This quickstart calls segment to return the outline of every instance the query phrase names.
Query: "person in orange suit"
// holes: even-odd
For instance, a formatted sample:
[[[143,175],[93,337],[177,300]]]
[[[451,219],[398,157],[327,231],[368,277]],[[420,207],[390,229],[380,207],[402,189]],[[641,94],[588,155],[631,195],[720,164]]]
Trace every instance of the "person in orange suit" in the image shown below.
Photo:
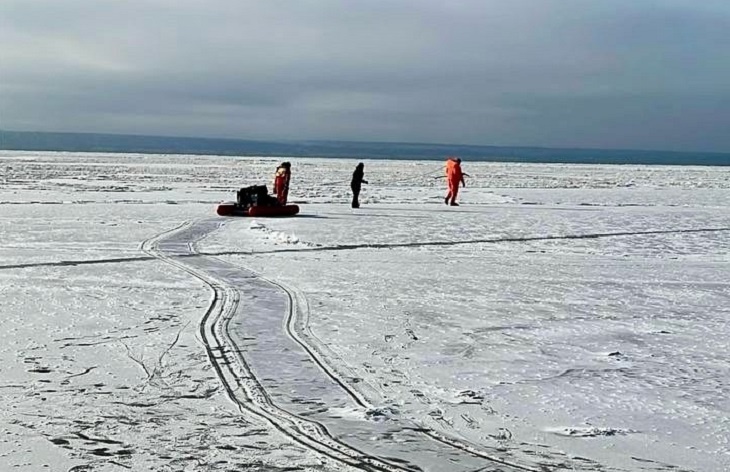
[[[282,162],[277,168],[275,173],[273,185],[273,192],[276,196],[277,201],[282,205],[286,205],[288,197],[289,185],[291,174],[291,164],[288,162]]]
[[[446,176],[448,188],[448,192],[444,200],[445,204],[453,206],[460,206],[456,201],[459,190],[459,184],[461,183],[463,187],[465,187],[464,174],[461,168],[461,159],[456,157],[449,157],[446,162]]]

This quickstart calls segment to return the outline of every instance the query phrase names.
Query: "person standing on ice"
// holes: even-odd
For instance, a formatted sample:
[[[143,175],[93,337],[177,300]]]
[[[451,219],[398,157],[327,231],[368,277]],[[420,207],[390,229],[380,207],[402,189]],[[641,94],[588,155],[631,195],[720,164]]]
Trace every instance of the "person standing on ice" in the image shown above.
[[[464,174],[461,168],[461,159],[457,157],[448,157],[446,163],[446,176],[448,188],[448,192],[444,200],[445,204],[453,206],[460,206],[456,201],[458,194],[460,182],[464,188],[465,187]]]
[[[275,174],[273,184],[273,192],[276,196],[277,201],[282,205],[287,205],[289,186],[291,175],[291,164],[288,162],[282,162],[277,168]]]
[[[351,183],[351,187],[353,194],[352,204],[352,208],[359,208],[359,196],[361,189],[362,183],[369,184],[364,178],[364,163],[361,162],[357,165],[355,170],[353,173]]]

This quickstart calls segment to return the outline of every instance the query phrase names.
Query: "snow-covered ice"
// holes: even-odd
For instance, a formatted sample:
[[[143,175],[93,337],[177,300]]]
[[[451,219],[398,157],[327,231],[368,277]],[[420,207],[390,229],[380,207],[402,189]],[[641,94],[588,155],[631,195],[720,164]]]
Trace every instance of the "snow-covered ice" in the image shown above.
[[[290,158],[294,165],[290,199],[303,208],[299,218],[224,219],[187,249],[281,287],[303,311],[297,326],[287,335],[285,312],[275,320],[283,336],[296,336],[365,406],[325,403],[313,414],[373,426],[373,452],[383,425],[411,424],[532,471],[544,464],[555,470],[667,470],[722,471],[730,469],[730,367],[727,358],[730,305],[730,168],[463,163],[470,177],[458,208],[444,206],[440,163],[421,161],[366,161],[362,209],[349,209],[349,177],[357,161]],[[294,438],[296,434],[233,402],[201,338],[201,324],[211,305],[211,286],[189,272],[192,258],[171,266],[148,249],[168,232],[214,218],[215,203],[230,199],[238,187],[270,181],[277,160],[261,158],[1,152],[0,161],[0,301],[3,312],[0,348],[0,470],[312,470],[356,470]],[[243,314],[229,322],[230,337],[253,362],[257,355]],[[283,375],[260,382],[284,406],[287,384]]]

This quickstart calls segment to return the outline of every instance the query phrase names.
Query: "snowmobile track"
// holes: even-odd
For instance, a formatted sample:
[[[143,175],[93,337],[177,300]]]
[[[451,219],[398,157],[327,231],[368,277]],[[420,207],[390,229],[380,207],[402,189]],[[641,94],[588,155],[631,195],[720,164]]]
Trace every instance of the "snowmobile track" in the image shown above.
[[[147,240],[142,244],[141,249],[146,253],[186,272],[205,283],[210,289],[212,294],[209,306],[202,318],[199,328],[200,339],[206,350],[209,360],[221,382],[228,397],[240,410],[257,416],[294,441],[331,459],[357,469],[374,472],[396,472],[401,471],[416,472],[421,469],[388,463],[377,457],[367,454],[335,441],[328,433],[325,427],[313,421],[303,419],[276,407],[250,369],[240,350],[236,349],[226,334],[226,329],[238,303],[238,295],[234,288],[216,280],[208,274],[180,262],[174,256],[183,254],[166,254],[158,245],[167,238],[191,228],[192,224],[186,223]],[[188,242],[187,248],[191,252],[195,250],[192,242]]]
[[[208,286],[211,291],[210,303],[200,322],[198,334],[210,361],[228,397],[241,411],[257,416],[294,441],[330,459],[359,470],[374,472],[412,472],[423,471],[421,467],[399,459],[389,460],[360,450],[333,437],[323,424],[277,406],[251,368],[248,361],[229,335],[228,328],[239,304],[240,295],[236,287],[204,270],[207,262],[212,268],[233,267],[228,263],[213,256],[198,254],[196,243],[225,224],[218,219],[206,219],[191,223],[185,223],[142,242],[140,249],[150,256],[165,262],[193,276]],[[286,294],[289,306],[284,325],[287,336],[294,340],[327,377],[334,381],[347,396],[360,407],[369,407],[368,402],[333,371],[319,353],[304,340],[297,331],[297,293],[283,284],[265,278],[239,267],[234,268],[247,274],[245,278],[267,283]],[[421,434],[424,442],[433,441],[456,452],[484,461],[484,466],[477,470],[492,470],[537,472],[551,470],[542,465],[535,468],[515,463],[507,458],[497,457],[431,429],[418,427],[411,429]]]

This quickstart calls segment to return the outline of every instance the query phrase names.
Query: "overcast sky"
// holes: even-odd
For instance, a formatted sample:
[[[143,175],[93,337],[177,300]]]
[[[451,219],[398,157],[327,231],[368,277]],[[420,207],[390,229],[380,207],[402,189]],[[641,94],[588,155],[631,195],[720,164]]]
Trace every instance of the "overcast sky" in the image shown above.
[[[96,132],[258,139],[315,139],[715,151],[730,152],[730,0],[74,0],[0,0],[0,129]]]

